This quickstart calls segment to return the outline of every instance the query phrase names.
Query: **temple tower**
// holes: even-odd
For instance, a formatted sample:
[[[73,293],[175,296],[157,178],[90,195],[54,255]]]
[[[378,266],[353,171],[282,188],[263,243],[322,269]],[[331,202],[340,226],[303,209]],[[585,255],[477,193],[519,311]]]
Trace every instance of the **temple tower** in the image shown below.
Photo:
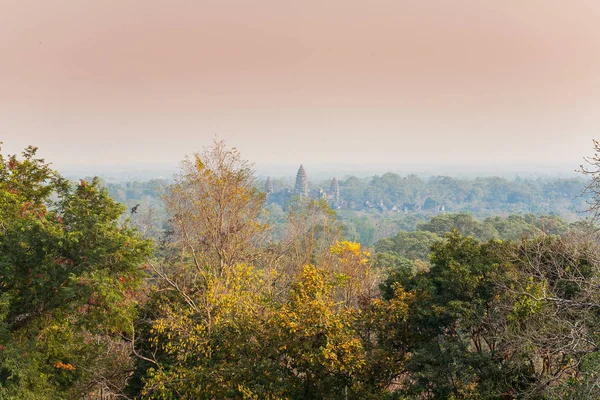
[[[334,177],[331,183],[329,192],[333,199],[336,202],[340,200],[340,191],[339,184],[336,178]]]
[[[270,194],[274,192],[273,182],[271,180],[270,176],[269,176],[266,181],[265,186],[265,190],[267,194]]]
[[[308,196],[309,192],[307,179],[307,175],[303,167],[303,165],[301,165],[297,173],[294,193],[301,196]]]

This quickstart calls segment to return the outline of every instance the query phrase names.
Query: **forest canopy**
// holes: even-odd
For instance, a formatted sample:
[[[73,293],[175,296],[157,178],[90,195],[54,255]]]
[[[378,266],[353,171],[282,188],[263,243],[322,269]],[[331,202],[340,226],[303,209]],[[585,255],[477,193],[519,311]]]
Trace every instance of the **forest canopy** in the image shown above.
[[[546,197],[551,192],[576,194],[576,183],[532,185],[526,195],[514,189],[525,190],[528,184],[489,180],[468,183],[440,177],[427,182],[386,174],[367,183],[349,179],[339,184],[340,197],[366,204],[364,193],[380,188],[385,219],[395,204],[415,201],[413,189],[423,185],[423,204],[437,211],[419,214],[402,211],[392,230],[381,224],[371,225],[371,237],[356,226],[369,224],[375,211],[336,207],[327,197],[294,196],[281,207],[239,152],[218,141],[186,159],[173,182],[159,181],[122,188],[96,180],[67,181],[29,146],[20,156],[0,154],[0,399],[110,399],[125,398],[172,399],[574,399],[599,397],[600,265],[597,231],[592,223],[565,220],[556,215],[519,209],[513,216],[503,212],[478,218],[466,212],[441,212],[437,195],[449,198],[448,208],[476,199],[492,209],[499,204],[526,204],[542,186]],[[348,224],[348,212],[363,212],[354,216],[359,223]],[[153,204],[139,202],[140,193],[151,198]]]

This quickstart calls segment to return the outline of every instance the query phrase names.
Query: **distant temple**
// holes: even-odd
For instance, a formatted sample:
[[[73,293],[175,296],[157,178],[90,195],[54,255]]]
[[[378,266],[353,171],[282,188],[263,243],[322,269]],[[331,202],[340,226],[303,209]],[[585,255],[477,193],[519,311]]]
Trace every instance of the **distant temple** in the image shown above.
[[[266,193],[266,201],[271,204],[279,204],[284,211],[288,204],[293,204],[293,199],[299,197],[310,199],[321,200],[328,203],[333,210],[367,210],[378,211],[382,213],[402,213],[406,214],[421,213],[431,214],[436,213],[442,213],[446,211],[446,205],[428,196],[425,200],[402,198],[407,196],[391,196],[385,197],[377,196],[373,193],[357,194],[349,193],[342,198],[339,182],[335,176],[329,182],[324,180],[323,185],[329,184],[327,190],[316,184],[310,190],[307,175],[303,165],[299,165],[293,189],[289,186],[289,181],[280,181],[275,186],[269,175],[264,184],[264,189]],[[348,185],[349,179],[341,185]],[[277,186],[277,192],[273,187]]]
[[[304,196],[304,197],[308,196],[309,192],[307,177],[307,175],[302,165],[301,165],[297,173],[294,193],[297,195]]]
[[[265,180],[264,187],[268,203],[275,203],[280,205],[285,209],[286,205],[295,197],[299,196],[305,198],[324,200],[334,209],[341,209],[346,204],[342,200],[340,192],[340,184],[335,176],[330,182],[328,190],[318,187],[311,189],[309,188],[308,177],[303,165],[300,165],[296,177],[295,184],[293,189],[278,187],[276,192],[274,186],[273,181],[270,176]],[[281,186],[279,183],[277,186]]]
[[[329,193],[332,198],[333,202],[339,202],[340,198],[340,189],[339,184],[336,178],[334,177],[331,183]]]
[[[274,187],[270,177],[268,177],[266,181],[265,188],[265,190],[267,194],[272,194],[274,191]]]

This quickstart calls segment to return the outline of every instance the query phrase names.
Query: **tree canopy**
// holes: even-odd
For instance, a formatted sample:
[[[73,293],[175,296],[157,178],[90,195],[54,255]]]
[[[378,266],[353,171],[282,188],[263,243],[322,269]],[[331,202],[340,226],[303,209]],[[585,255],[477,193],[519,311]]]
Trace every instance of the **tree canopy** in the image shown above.
[[[130,350],[121,336],[128,334],[135,315],[136,293],[145,275],[143,263],[151,251],[151,243],[126,225],[118,222],[125,207],[112,200],[96,180],[91,182],[81,181],[75,185],[65,180],[43,160],[36,157],[36,148],[30,147],[23,152],[22,158],[0,156],[0,296],[0,398],[68,398],[79,397],[97,390],[104,390],[109,393],[120,393],[127,381],[121,376],[113,380],[114,375],[131,363]]]
[[[600,397],[597,374],[600,369],[600,261],[599,236],[591,223],[568,223],[555,215],[518,214],[475,218],[472,214],[436,212],[424,220],[412,216],[409,229],[380,214],[374,226],[367,212],[359,225],[349,226],[342,210],[336,213],[327,198],[293,197],[283,208],[267,199],[249,162],[222,142],[218,142],[185,160],[173,184],[156,183],[163,195],[164,230],[149,230],[134,210],[113,200],[99,178],[69,183],[29,147],[19,156],[0,156],[0,399],[115,399],[119,398],[194,399],[575,399]],[[444,187],[462,200],[477,195],[519,204],[526,196],[504,179],[478,181],[475,188],[453,178],[437,177],[426,183],[415,176],[388,174],[372,179],[381,196],[416,196],[415,188]],[[358,193],[363,181],[351,178],[339,183],[341,197],[349,185]],[[437,207],[437,195],[431,191],[424,200],[430,209]],[[375,243],[371,249],[356,241],[357,236]]]

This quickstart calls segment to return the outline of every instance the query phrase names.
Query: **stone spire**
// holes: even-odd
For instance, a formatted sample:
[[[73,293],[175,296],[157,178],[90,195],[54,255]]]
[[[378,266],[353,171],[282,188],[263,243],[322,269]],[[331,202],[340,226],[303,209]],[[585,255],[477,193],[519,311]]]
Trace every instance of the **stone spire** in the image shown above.
[[[333,198],[335,201],[339,201],[340,197],[340,191],[339,184],[336,178],[334,177],[332,181],[331,180],[330,191],[329,189],[330,194]]]
[[[309,192],[308,188],[307,175],[303,167],[303,165],[301,165],[297,173],[295,187],[295,194],[302,196],[308,196]]]
[[[269,176],[266,181],[265,188],[267,194],[270,194],[274,192],[273,182],[271,180],[270,176]]]

